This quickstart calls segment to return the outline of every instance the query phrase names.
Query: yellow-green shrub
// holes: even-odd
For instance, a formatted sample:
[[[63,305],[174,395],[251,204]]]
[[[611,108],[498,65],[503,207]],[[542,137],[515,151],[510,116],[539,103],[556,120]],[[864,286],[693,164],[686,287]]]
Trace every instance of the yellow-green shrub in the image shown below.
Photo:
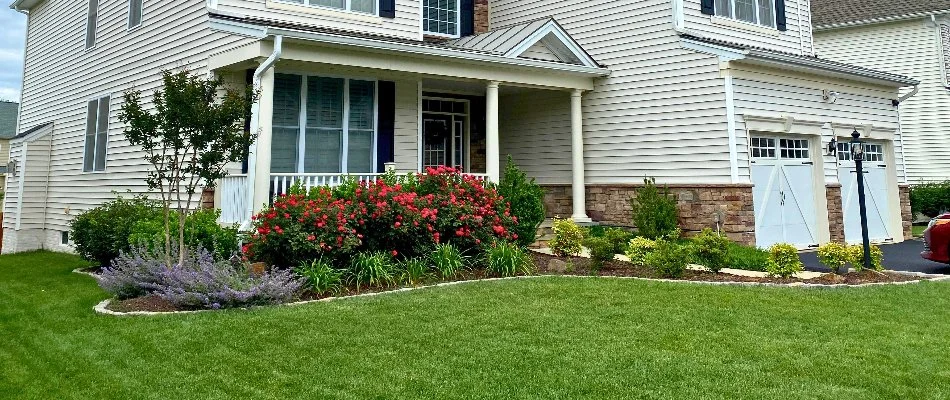
[[[831,269],[833,273],[837,273],[842,268],[846,266],[851,259],[851,254],[846,245],[838,243],[829,243],[819,247],[817,251],[817,255],[820,262],[825,266]]]
[[[583,231],[573,220],[567,219],[555,219],[553,223],[553,230],[555,235],[554,239],[550,242],[551,249],[554,254],[561,257],[568,256],[576,256],[580,254],[582,250],[582,245],[584,238]]]
[[[797,248],[789,244],[776,244],[769,248],[770,257],[771,261],[767,267],[767,272],[771,275],[786,278],[790,277],[796,273],[803,271],[803,265],[799,257]]]
[[[645,265],[647,256],[655,250],[657,245],[656,241],[641,237],[634,237],[629,243],[626,253],[627,256],[630,260],[630,262],[636,265]]]
[[[849,260],[854,268],[858,271],[862,271],[864,268],[864,252],[863,245],[853,245],[848,247],[848,252],[850,255]],[[883,271],[883,251],[877,246],[871,244],[871,268],[876,271]]]

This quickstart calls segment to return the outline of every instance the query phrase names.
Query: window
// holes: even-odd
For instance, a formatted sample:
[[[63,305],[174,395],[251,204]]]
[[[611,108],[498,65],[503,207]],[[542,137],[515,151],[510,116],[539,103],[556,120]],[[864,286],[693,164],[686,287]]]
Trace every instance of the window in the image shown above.
[[[865,143],[864,146],[864,161],[873,162],[883,162],[884,160],[883,144],[873,144]],[[851,142],[838,142],[838,159],[841,161],[853,161],[851,150]]]
[[[715,14],[722,17],[730,18],[770,27],[776,27],[775,8],[775,4],[774,0],[715,0]]]
[[[87,116],[84,155],[83,172],[99,172],[105,170],[105,164],[107,153],[110,101],[110,97],[106,96],[96,99],[90,100],[87,105]]]
[[[96,34],[98,18],[98,0],[89,0],[88,8],[86,32],[85,43],[85,48],[90,49],[94,47],[96,43]]]
[[[771,138],[752,138],[750,149],[751,149],[753,158],[775,158],[776,156],[775,139]]]
[[[129,9],[128,28],[131,29],[137,27],[142,24],[143,16],[143,0],[129,0]]]
[[[460,24],[460,15],[459,11],[460,7],[459,0],[423,0],[423,28],[426,33],[449,36],[458,36],[458,28]]]
[[[375,171],[376,114],[376,81],[281,74],[276,74],[275,80],[272,155],[272,173],[366,173]]]
[[[352,11],[364,13],[375,14],[376,10],[375,5],[378,0],[283,0],[283,1],[311,6],[329,8]]]
[[[781,158],[786,159],[809,159],[808,141],[803,139],[780,139],[780,148]]]

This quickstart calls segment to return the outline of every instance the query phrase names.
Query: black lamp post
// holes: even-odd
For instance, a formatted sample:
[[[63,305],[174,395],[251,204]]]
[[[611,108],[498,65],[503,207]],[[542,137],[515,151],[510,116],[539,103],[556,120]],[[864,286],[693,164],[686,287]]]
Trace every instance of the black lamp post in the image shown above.
[[[852,134],[851,149],[852,159],[854,160],[857,174],[858,196],[860,212],[863,243],[864,259],[864,269],[871,269],[870,243],[866,202],[865,185],[864,178],[863,163],[865,154],[864,149],[864,145],[860,138],[861,134],[855,129]]]

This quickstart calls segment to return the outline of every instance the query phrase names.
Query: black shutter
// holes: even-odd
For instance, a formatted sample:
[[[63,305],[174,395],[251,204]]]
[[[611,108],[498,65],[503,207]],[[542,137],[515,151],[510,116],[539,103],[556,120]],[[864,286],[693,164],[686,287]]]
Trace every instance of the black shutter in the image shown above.
[[[715,13],[715,5],[714,0],[702,0],[701,3],[701,9],[703,14],[710,15],[714,15]]]
[[[461,0],[461,19],[460,36],[469,36],[474,34],[474,0]]]
[[[775,0],[776,14],[776,26],[778,30],[783,31],[787,31],[787,24],[786,11],[785,0]]]
[[[395,82],[383,81],[378,81],[378,123],[377,146],[377,172],[385,172],[385,163],[394,162],[395,117],[395,103],[396,99],[395,86]]]
[[[387,18],[395,18],[395,0],[379,0],[379,13],[380,17]]]

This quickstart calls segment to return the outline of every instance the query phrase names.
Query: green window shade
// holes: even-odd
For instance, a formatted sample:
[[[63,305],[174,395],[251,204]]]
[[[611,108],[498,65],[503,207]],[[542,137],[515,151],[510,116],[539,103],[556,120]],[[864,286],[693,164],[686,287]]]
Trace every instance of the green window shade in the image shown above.
[[[271,152],[271,172],[276,173],[292,173],[297,172],[297,152],[299,139],[301,106],[300,101],[301,93],[302,77],[297,75],[275,74],[274,88],[273,122],[272,126],[273,132]]]
[[[349,90],[350,102],[348,148],[348,171],[352,173],[363,173],[375,171],[372,164],[373,154],[373,143],[375,128],[375,82],[351,80]]]

